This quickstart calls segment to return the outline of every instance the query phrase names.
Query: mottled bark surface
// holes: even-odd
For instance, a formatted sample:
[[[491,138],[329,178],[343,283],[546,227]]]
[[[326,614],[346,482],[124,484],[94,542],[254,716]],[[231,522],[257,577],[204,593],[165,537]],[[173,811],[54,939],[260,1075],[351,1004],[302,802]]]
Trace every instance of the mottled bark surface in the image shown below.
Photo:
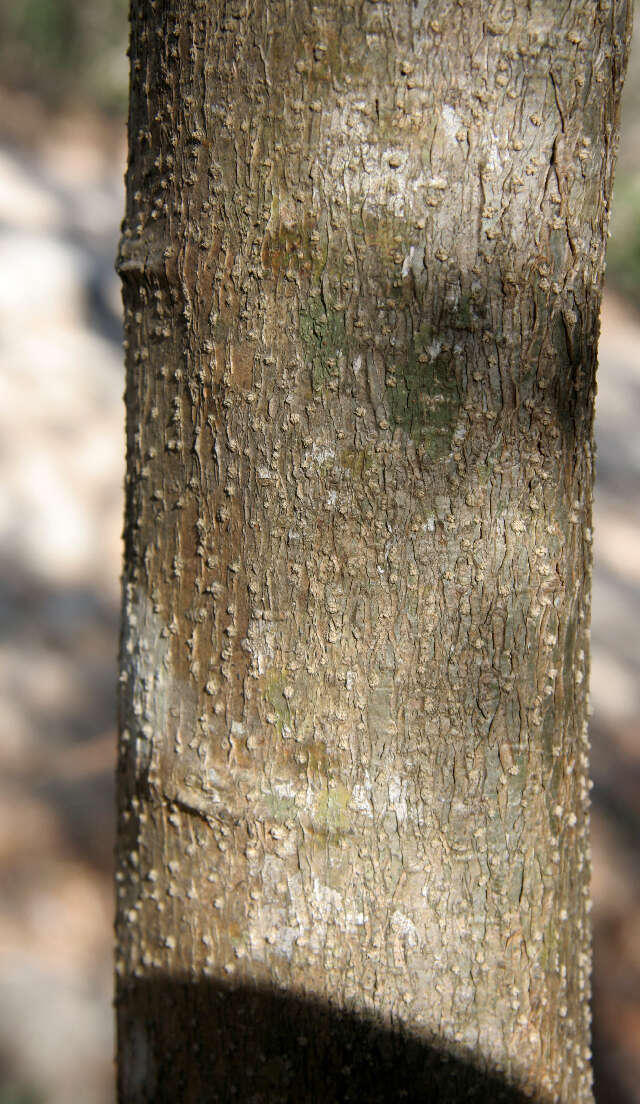
[[[593,405],[599,306],[619,100],[631,19],[627,0],[530,0],[526,3],[336,0],[133,0],[130,165],[120,264],[126,306],[128,459],[122,670],[117,964],[121,1102],[390,1100],[396,1097],[417,1100],[500,1099],[490,1073],[539,1101],[589,1102],[588,784],[586,738]],[[360,1025],[343,1056],[346,1018]]]

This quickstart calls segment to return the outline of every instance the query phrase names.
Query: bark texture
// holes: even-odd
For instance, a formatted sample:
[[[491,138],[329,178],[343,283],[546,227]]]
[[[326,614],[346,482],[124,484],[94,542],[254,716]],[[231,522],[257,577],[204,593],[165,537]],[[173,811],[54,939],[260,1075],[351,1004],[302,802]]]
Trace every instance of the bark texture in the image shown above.
[[[431,0],[132,0],[131,101],[127,207],[119,262],[126,310],[128,457],[122,665],[117,953],[121,1101],[489,1100],[526,1098],[584,1104],[592,1099],[589,1060],[589,893],[587,699],[593,408],[598,320],[618,110],[630,25],[628,0]]]

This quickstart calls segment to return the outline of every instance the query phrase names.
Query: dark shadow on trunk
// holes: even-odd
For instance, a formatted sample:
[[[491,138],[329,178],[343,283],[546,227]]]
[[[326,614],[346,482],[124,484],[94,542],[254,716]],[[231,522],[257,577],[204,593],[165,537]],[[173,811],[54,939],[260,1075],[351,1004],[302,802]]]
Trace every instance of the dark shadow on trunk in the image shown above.
[[[370,1104],[407,1101],[413,1104],[524,1104],[535,1099],[507,1084],[501,1076],[478,1068],[439,1047],[344,1010],[282,991],[229,985],[213,980],[185,981],[159,976],[122,982],[118,1028],[121,1049],[118,1094],[119,1104],[169,1104],[223,1104]]]

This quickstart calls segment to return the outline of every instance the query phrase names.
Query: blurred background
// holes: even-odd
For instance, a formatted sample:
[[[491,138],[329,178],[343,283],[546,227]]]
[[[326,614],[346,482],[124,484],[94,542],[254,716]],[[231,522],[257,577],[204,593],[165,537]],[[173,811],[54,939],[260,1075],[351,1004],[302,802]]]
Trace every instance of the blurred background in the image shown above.
[[[127,0],[0,0],[0,857],[0,1104],[105,1104],[113,1100],[111,984],[114,724],[123,472],[123,383],[119,289],[113,270],[123,199],[125,147]],[[598,1104],[640,1104],[640,264],[640,26],[626,87],[600,349],[592,682],[593,717],[594,1053]]]

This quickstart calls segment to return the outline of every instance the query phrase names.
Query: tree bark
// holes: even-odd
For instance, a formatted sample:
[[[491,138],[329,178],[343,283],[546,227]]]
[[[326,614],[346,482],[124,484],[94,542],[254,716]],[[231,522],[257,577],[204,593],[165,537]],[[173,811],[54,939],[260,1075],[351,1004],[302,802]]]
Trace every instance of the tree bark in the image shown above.
[[[619,104],[631,19],[628,0],[472,0],[132,0],[130,156],[120,261],[126,315],[128,460],[121,681],[117,940],[120,1101],[491,1100],[592,1101],[589,1050],[589,887],[587,711],[593,412],[599,310]]]

